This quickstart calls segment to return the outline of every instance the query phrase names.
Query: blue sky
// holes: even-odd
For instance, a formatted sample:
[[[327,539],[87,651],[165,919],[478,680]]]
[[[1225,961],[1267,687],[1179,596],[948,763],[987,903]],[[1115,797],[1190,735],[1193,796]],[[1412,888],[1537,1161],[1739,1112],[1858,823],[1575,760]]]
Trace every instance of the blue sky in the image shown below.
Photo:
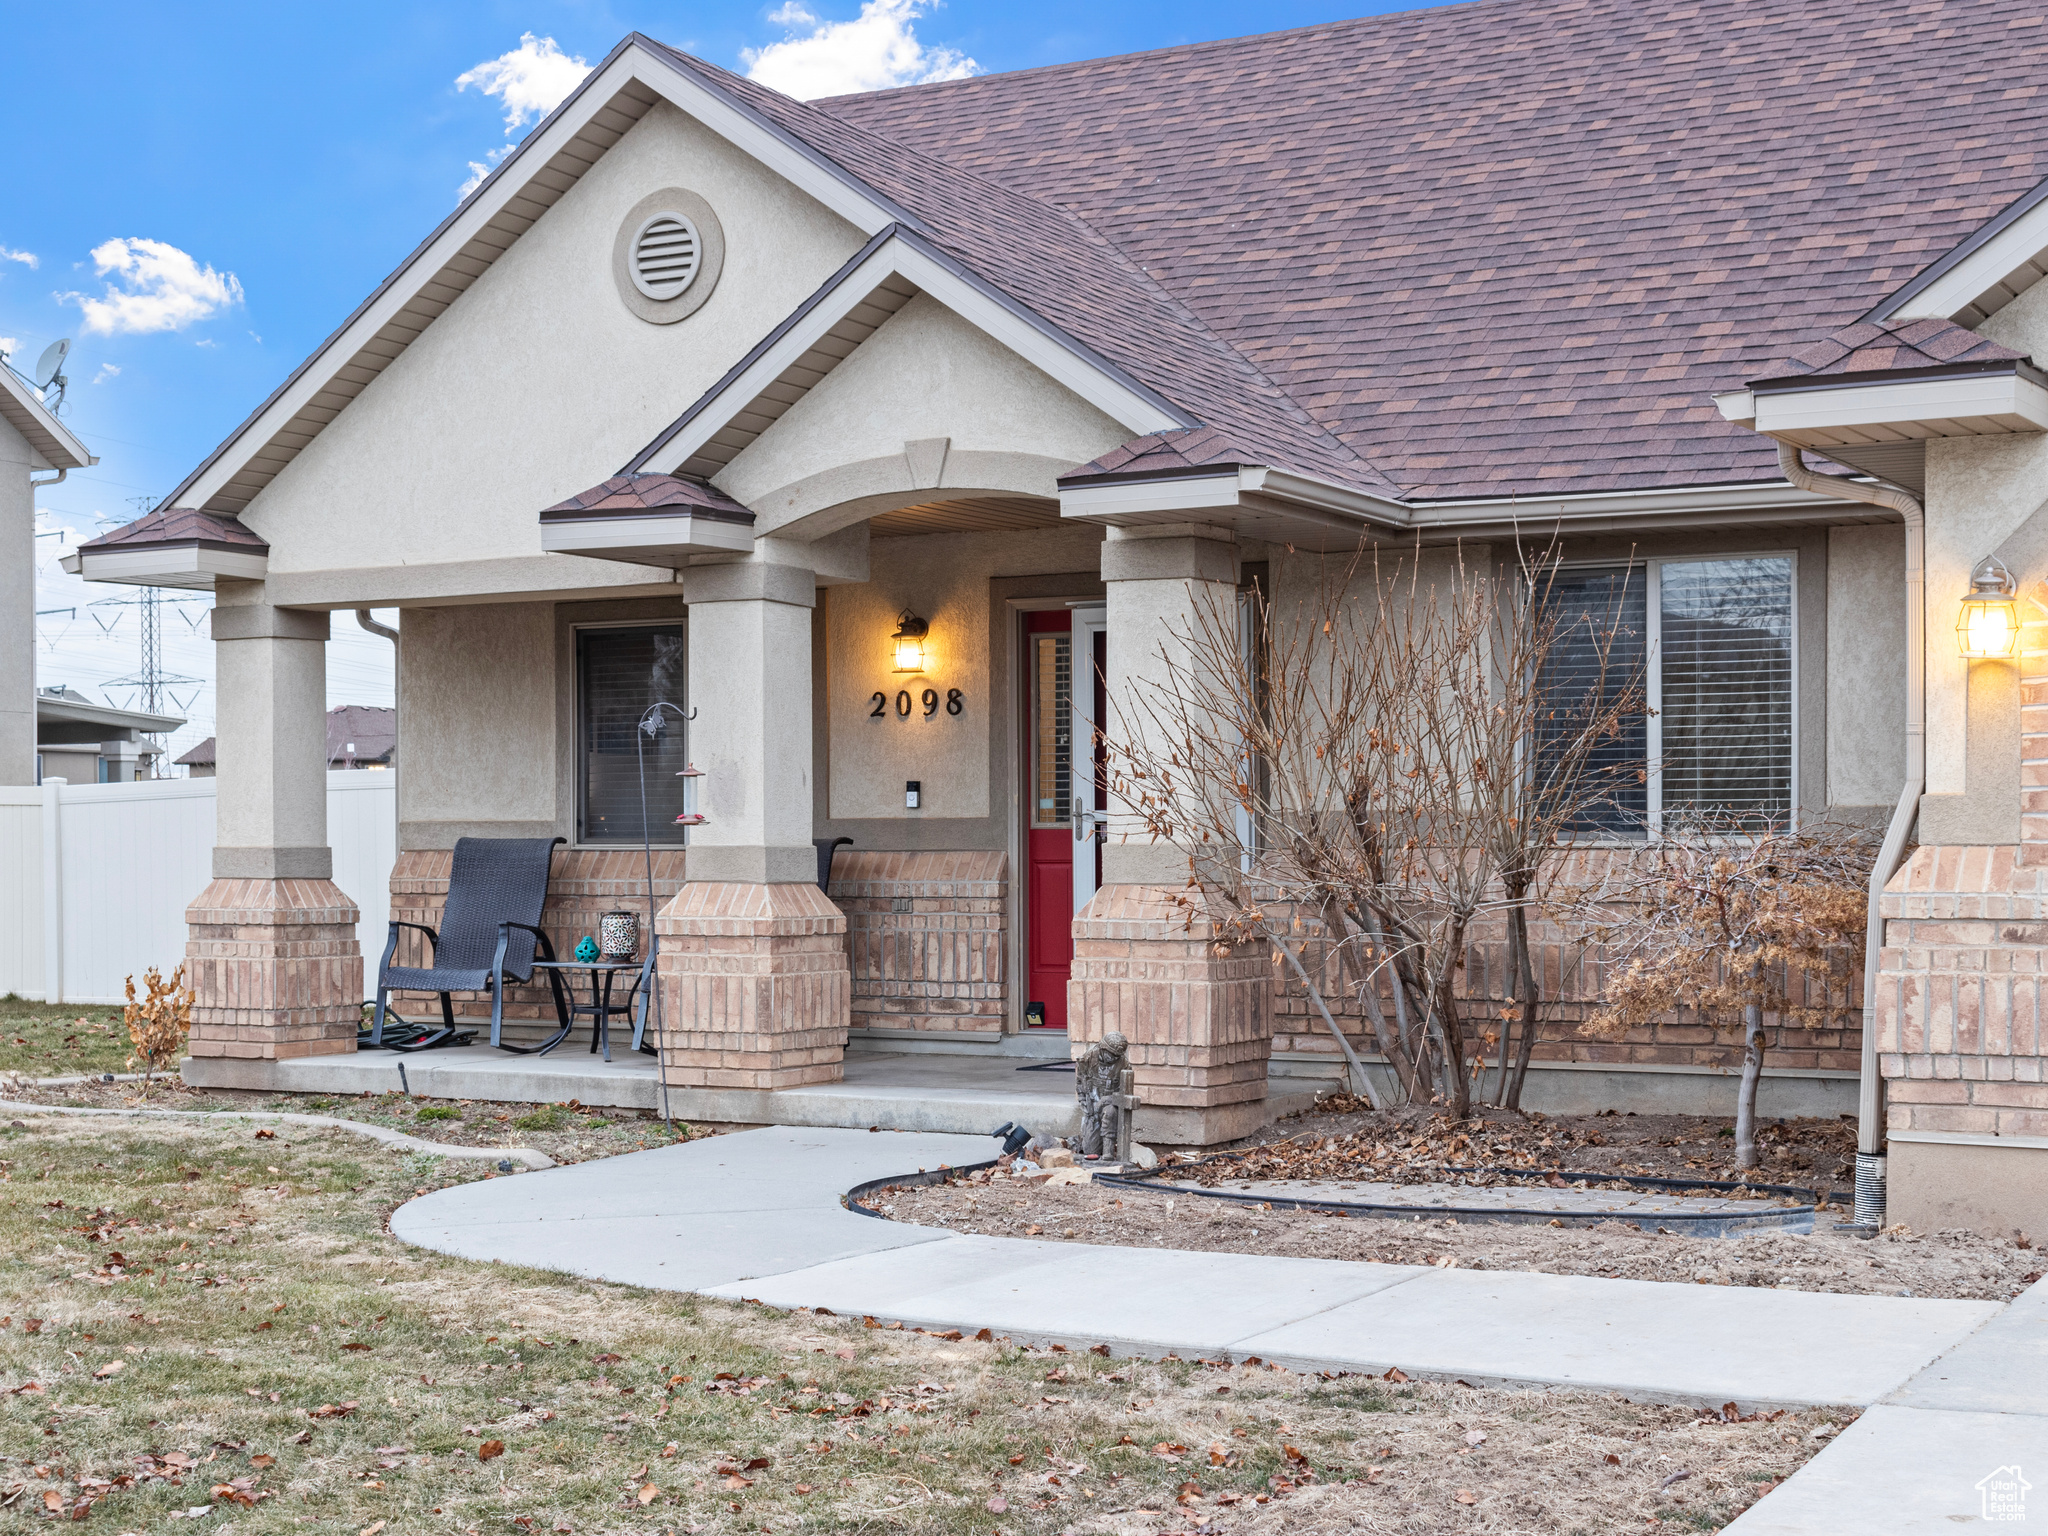
[[[912,0],[778,0],[778,4],[440,3],[308,5],[116,3],[7,6],[0,18],[0,51],[19,65],[3,106],[12,192],[0,208],[0,339],[24,371],[53,338],[73,336],[65,419],[102,461],[41,495],[41,608],[68,609],[40,621],[39,678],[124,703],[124,691],[103,686],[138,666],[135,611],[87,605],[116,592],[63,578],[54,555],[165,496],[451,209],[478,166],[487,166],[624,34],[638,30],[802,96],[1032,66],[1412,7],[1405,3],[1160,3],[923,4]],[[210,654],[199,604],[175,605],[164,625],[169,669],[200,680],[174,690],[191,708],[177,751],[211,732]],[[390,649],[338,615],[330,653],[329,703],[390,703]]]

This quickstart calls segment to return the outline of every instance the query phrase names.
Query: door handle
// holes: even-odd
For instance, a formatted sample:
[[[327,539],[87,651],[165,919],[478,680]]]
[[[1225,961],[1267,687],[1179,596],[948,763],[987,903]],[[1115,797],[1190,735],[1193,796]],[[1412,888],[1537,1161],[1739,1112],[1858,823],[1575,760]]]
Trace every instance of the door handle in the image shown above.
[[[1080,808],[1074,818],[1074,833],[1076,843],[1094,840],[1102,836],[1106,829],[1097,817],[1097,813],[1091,808]]]

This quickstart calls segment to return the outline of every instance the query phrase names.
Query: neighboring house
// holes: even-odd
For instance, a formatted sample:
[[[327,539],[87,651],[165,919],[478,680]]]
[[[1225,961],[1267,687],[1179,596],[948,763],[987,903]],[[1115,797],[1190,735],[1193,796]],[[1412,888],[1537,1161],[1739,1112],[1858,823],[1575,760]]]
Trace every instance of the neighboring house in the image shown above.
[[[98,462],[44,403],[29,381],[15,372],[0,353],[0,786],[37,784],[38,720],[35,674],[36,628],[35,487],[60,483],[71,470]]]
[[[165,736],[184,726],[185,719],[95,704],[81,694],[62,685],[35,691],[37,782],[60,777],[71,783],[123,783],[155,778],[155,764],[165,747],[148,738]]]
[[[408,739],[433,742],[402,780],[393,910],[430,922],[460,835],[563,836],[552,921],[567,938],[636,890],[642,772],[664,834],[695,762],[705,824],[655,852],[675,1112],[772,1119],[773,1091],[838,1078],[847,1042],[1003,1052],[1038,1009],[1082,1043],[1115,1026],[1132,1039],[1145,1139],[1206,1143],[1266,1117],[1270,1083],[1328,1061],[1258,953],[1217,949],[1173,908],[1183,853],[1139,838],[1067,758],[1096,657],[1113,696],[1157,671],[1173,626],[1257,577],[1286,605],[1367,537],[1496,555],[1559,530],[1589,587],[1634,559],[1643,632],[1688,636],[1664,772],[1643,789],[1761,813],[1830,810],[1919,835],[1891,896],[1878,1016],[1897,1208],[1915,1225],[2048,1226],[2048,1104],[2033,978],[2048,968],[2048,813],[2039,662],[1962,661],[1953,636],[1973,565],[1998,551],[2030,595],[2048,572],[2048,390],[2029,358],[2048,354],[2048,35],[2021,1],[1495,0],[803,105],[641,36],[629,36],[157,510],[73,557],[86,578],[214,587],[222,772],[215,884],[193,904],[194,1080],[264,1082],[262,1060],[353,1049],[361,965],[325,843],[318,741],[329,614],[404,608],[398,691]],[[1530,1102],[1726,1105],[1725,1054],[1699,1031],[1650,1020],[1623,1045],[1556,1041]],[[1860,1046],[1855,1032],[1786,1037],[1770,1113],[1852,1108]],[[814,884],[813,840],[844,836],[829,898]],[[695,710],[688,736],[636,728],[661,702]],[[1816,477],[1800,445],[1866,478]]]
[[[326,725],[327,764],[330,770],[361,769],[388,769],[393,766],[396,741],[396,709],[367,706],[343,705],[327,710]],[[216,772],[216,737],[208,737],[174,760],[186,768],[190,777],[213,777]]]

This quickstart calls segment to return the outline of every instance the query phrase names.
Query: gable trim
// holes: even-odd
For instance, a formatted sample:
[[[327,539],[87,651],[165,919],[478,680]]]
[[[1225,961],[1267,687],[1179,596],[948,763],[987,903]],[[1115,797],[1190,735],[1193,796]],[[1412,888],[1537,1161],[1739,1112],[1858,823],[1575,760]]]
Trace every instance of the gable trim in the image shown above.
[[[1939,318],[1974,327],[2048,274],[2048,180],[2043,180],[1894,293],[1858,319],[1876,321]]]

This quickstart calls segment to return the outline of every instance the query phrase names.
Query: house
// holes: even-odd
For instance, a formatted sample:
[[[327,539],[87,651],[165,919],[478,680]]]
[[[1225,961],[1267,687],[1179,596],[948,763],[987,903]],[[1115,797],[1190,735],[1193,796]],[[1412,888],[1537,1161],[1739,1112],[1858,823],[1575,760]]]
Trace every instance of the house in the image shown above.
[[[165,750],[160,739],[184,726],[184,718],[95,704],[84,695],[62,684],[35,690],[36,743],[36,780],[62,778],[71,783],[124,783],[156,777],[156,765]]]
[[[388,769],[393,766],[396,744],[396,709],[373,706],[343,705],[326,711],[326,763],[330,770],[367,769]],[[214,777],[216,772],[216,737],[208,737],[174,760],[193,778]]]
[[[36,559],[34,552],[35,489],[60,483],[71,470],[99,462],[55,415],[56,393],[49,402],[0,355],[0,786],[38,784],[39,711],[35,678]]]
[[[2016,659],[1959,656],[1955,625],[1978,562],[1996,553],[2030,604],[2048,570],[2043,484],[2048,250],[2048,39],[2018,0],[1818,0],[1794,8],[1733,0],[1486,1],[803,105],[641,35],[629,36],[154,513],[76,552],[87,579],[212,587],[220,685],[217,878],[191,906],[194,1080],[263,1084],[295,1059],[352,1052],[363,968],[324,838],[320,682],[330,614],[404,608],[398,699],[408,738],[434,742],[403,778],[393,910],[429,922],[460,835],[562,836],[551,919],[566,938],[642,889],[642,827],[653,832],[671,1101],[692,1118],[755,1118],[891,1048],[1003,1055],[1120,1030],[1132,1040],[1145,1138],[1201,1144],[1244,1133],[1334,1062],[1261,954],[1213,945],[1171,906],[1185,854],[1142,837],[1072,753],[1103,701],[1157,675],[1175,624],[1257,580],[1285,604],[1368,538],[1476,553],[1559,532],[1586,578],[1647,563],[1644,627],[1748,633],[1770,665],[1703,640],[1687,649],[1692,741],[1741,740],[1735,762],[1669,749],[1656,787],[1739,809],[1853,814],[1918,844],[1886,890],[1873,1028],[1784,1039],[1764,1113],[1862,1112],[1873,1176],[1887,1127],[1895,1220],[2048,1227],[2048,1096],[2034,990],[2048,938],[2038,627]],[[1696,1032],[1652,1021],[1621,1046],[1555,1041],[1531,1103],[1726,1106],[1725,1057]],[[845,837],[824,891],[813,842]]]

